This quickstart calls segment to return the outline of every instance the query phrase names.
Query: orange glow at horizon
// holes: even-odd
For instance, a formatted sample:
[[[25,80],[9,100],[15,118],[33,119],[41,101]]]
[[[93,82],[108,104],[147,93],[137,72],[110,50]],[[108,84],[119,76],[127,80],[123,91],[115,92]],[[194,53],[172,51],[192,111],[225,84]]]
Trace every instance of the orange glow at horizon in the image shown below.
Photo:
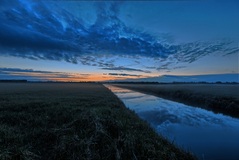
[[[127,76],[121,77],[117,76],[105,75],[97,74],[99,75],[90,75],[84,78],[75,76],[77,77],[63,78],[49,78],[49,80],[63,82],[95,82],[108,81],[121,80],[132,79],[136,79],[140,77],[135,77]],[[139,78],[143,78],[145,77],[141,77]]]
[[[14,76],[27,76],[37,80],[49,81],[68,82],[97,82],[106,81],[123,80],[130,79],[145,78],[150,76],[143,75],[139,77],[139,76],[117,76],[105,74],[96,73],[88,74],[73,73],[55,72],[50,73],[32,72],[11,72],[10,74]]]

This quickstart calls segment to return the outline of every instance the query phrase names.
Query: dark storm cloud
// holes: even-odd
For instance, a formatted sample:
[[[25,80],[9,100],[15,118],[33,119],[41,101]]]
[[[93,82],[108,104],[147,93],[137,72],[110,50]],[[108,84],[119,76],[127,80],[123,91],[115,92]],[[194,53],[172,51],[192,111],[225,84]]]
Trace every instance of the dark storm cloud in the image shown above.
[[[7,1],[5,0],[0,2],[0,55],[21,57],[36,60],[40,59],[47,60],[65,61],[71,63],[81,62],[82,64],[102,67],[109,70],[121,70],[136,71],[148,73],[142,70],[133,70],[125,68],[114,68],[114,65],[110,63],[100,62],[96,60],[98,56],[101,56],[107,53],[113,55],[122,56],[126,55],[131,57],[138,56],[167,59],[169,56],[173,56],[177,61],[190,63],[195,61],[202,56],[216,52],[224,52],[225,54],[231,54],[239,51],[228,48],[224,49],[230,42],[224,41],[217,43],[205,43],[197,42],[178,45],[170,45],[160,41],[152,35],[126,26],[119,18],[119,12],[120,2],[96,3],[95,8],[97,16],[94,24],[87,26],[83,20],[71,13],[59,7],[50,5],[47,1],[13,0]],[[86,58],[89,55],[94,58]]]
[[[104,70],[108,70],[123,71],[136,72],[151,73],[150,71],[138,69],[133,68],[129,68],[120,66],[121,67],[116,67],[104,68],[100,68]]]

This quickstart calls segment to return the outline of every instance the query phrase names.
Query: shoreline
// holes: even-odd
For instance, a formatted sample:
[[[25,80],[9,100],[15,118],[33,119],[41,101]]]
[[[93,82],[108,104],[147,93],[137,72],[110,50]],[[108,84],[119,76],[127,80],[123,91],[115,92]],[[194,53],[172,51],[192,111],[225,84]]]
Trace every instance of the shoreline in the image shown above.
[[[216,93],[218,89],[217,89],[214,94],[211,90],[210,92],[210,87],[212,88],[213,87],[209,84],[197,86],[197,84],[192,84],[188,85],[182,84],[171,85],[153,84],[154,85],[148,84],[112,84],[113,86],[129,89],[147,94],[153,95],[162,98],[174,101],[195,107],[197,107],[211,111],[215,113],[221,113],[232,117],[239,118],[239,99],[237,95],[229,96],[223,96],[222,94]],[[213,88],[217,87],[215,84]],[[195,86],[199,88],[192,88]],[[208,92],[206,88],[206,87],[208,87]],[[201,86],[205,88],[200,88]],[[199,91],[203,89],[205,90],[201,91]]]

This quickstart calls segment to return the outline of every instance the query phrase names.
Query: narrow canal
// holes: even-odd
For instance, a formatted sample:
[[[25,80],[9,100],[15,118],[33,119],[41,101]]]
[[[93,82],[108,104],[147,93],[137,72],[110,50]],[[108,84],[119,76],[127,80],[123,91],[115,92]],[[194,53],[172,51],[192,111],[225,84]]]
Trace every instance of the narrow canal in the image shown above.
[[[199,159],[206,160],[239,160],[239,119],[234,118],[220,114],[216,114],[210,111],[194,107],[188,106],[183,104],[153,96],[126,89],[120,88],[110,85],[104,85],[109,89],[124,102],[125,106],[134,111],[141,118],[145,120],[161,135],[169,140],[179,147],[191,152],[196,155]]]

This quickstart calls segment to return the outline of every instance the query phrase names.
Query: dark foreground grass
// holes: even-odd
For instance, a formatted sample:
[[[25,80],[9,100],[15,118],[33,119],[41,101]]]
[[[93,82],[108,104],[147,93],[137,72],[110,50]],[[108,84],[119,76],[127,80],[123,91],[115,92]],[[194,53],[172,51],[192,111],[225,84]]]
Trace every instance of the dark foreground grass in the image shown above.
[[[203,108],[209,110],[213,111],[217,113],[221,113],[235,117],[239,118],[239,85],[235,84],[236,85],[228,84],[117,84],[116,86],[134,90],[146,93],[151,94],[167,99],[184,103],[190,105]]]
[[[125,108],[121,101],[105,87],[100,84],[52,84],[40,83],[32,84],[28,83],[24,84],[8,84],[0,83],[0,159],[171,159],[194,159],[191,155],[179,150],[170,143],[159,136],[145,122],[141,120],[132,112]]]

